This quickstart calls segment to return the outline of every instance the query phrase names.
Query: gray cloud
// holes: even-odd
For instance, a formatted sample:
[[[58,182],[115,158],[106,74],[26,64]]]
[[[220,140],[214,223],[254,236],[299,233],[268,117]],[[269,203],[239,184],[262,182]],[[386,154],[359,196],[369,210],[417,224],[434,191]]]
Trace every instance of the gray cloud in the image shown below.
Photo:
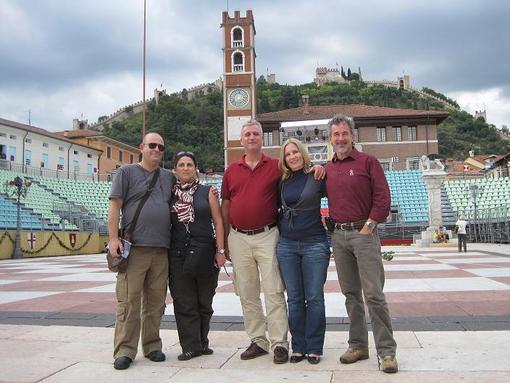
[[[510,3],[503,0],[453,0],[449,1],[365,0],[354,2],[340,2],[336,0],[310,1],[229,0],[230,14],[236,9],[253,9],[256,26],[257,75],[265,74],[267,69],[276,74],[279,82],[293,84],[313,81],[316,65],[333,67],[337,64],[356,70],[360,66],[365,79],[395,79],[404,72],[410,75],[412,84],[417,87],[428,86],[445,93],[482,92],[494,88],[501,89],[499,96],[510,100],[510,48],[506,38],[510,35]],[[69,128],[72,119],[83,113],[90,120],[141,99],[142,2],[133,0],[44,0],[3,0],[0,4],[0,51],[4,53],[0,62],[0,116],[25,121],[27,108],[32,108],[39,126],[52,130]],[[217,79],[222,73],[222,55],[221,14],[226,5],[225,1],[185,1],[148,1],[147,92],[161,84],[170,92]],[[501,120],[497,124],[510,123],[510,112],[498,111]]]

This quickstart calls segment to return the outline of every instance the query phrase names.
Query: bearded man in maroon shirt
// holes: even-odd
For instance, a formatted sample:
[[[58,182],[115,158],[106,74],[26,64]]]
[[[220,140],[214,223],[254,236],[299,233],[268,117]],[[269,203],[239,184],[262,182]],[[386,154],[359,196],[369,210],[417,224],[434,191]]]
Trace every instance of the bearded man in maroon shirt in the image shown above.
[[[340,362],[346,364],[369,358],[368,343],[368,333],[365,316],[364,296],[370,314],[377,353],[380,367],[384,372],[391,373],[397,372],[396,348],[389,311],[383,290],[385,278],[381,255],[381,245],[377,230],[377,224],[385,221],[390,209],[390,191],[381,165],[375,157],[358,151],[353,147],[354,131],[354,122],[351,118],[341,115],[336,115],[328,123],[330,142],[335,152],[332,160],[326,166],[327,177],[326,182],[330,216],[330,223],[333,251],[340,286],[345,298],[346,309],[350,320],[349,335],[349,348],[340,358]]]

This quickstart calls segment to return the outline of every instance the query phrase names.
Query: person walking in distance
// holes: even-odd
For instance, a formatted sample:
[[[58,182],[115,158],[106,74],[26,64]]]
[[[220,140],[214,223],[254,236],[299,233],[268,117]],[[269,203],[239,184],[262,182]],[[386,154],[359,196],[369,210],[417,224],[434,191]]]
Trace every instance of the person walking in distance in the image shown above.
[[[467,221],[465,219],[463,214],[461,214],[458,219],[456,223],[457,232],[458,240],[458,252],[462,252],[462,249],[464,249],[464,252],[467,252],[467,230],[466,230],[468,225]]]

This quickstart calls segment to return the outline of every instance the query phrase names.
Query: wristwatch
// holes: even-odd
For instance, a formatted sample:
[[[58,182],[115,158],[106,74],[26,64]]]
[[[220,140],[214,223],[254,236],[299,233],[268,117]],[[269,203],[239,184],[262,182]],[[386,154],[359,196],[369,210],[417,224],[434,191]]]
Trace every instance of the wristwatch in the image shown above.
[[[218,248],[217,251],[217,253],[221,254],[225,254],[225,249],[223,248]]]
[[[376,228],[377,224],[377,223],[371,221],[367,221],[365,224],[372,230],[374,230]]]

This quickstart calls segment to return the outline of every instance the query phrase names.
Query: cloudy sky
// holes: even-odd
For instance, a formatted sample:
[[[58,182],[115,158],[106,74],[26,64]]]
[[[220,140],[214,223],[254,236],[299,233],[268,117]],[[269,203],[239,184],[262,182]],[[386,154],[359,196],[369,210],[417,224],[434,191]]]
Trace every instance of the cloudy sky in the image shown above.
[[[223,10],[253,10],[256,28],[257,76],[275,72],[278,83],[299,84],[313,81],[316,66],[361,68],[365,80],[394,80],[404,73],[409,75],[413,86],[419,88],[426,86],[457,100],[462,108],[472,113],[486,108],[488,121],[499,127],[510,124],[510,2],[505,0],[356,0],[311,0],[148,0],[147,93],[162,85],[169,93],[217,79],[222,75],[222,35],[219,27]],[[70,129],[74,118],[82,117],[92,122],[142,98],[142,64],[143,0],[0,0],[0,117],[26,123],[30,112],[32,124],[52,131]]]

